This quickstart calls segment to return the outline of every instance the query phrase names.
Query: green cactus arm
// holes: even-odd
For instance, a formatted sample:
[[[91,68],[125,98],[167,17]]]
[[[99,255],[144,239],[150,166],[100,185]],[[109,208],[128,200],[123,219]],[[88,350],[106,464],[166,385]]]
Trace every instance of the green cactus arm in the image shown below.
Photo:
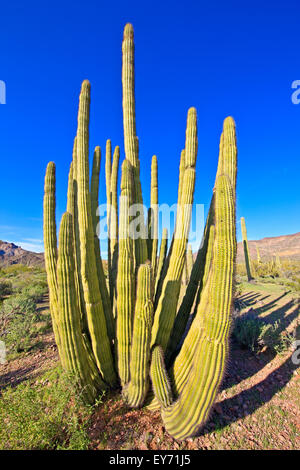
[[[223,125],[223,131],[221,135],[220,144],[220,153],[216,178],[216,182],[220,175],[225,174],[229,177],[232,185],[235,190],[236,185],[237,163],[237,155],[236,134],[235,123],[234,119],[230,116],[225,118]],[[234,195],[235,198],[235,192]]]
[[[157,259],[158,235],[158,168],[157,157],[155,154],[152,158],[151,169],[151,202],[152,216],[151,233],[151,241],[152,239],[151,248],[151,254],[149,251],[149,259],[151,262],[153,273],[153,279],[155,278]]]
[[[81,275],[86,311],[87,321],[91,340],[91,344],[97,365],[103,377],[104,381],[111,385],[115,385],[116,379],[111,349],[106,324],[97,276],[97,270],[96,266],[94,237],[91,210],[91,203],[89,187],[89,163],[88,159],[89,143],[89,117],[90,95],[90,84],[86,79],[82,85],[79,103],[77,137],[77,169],[76,173],[77,177],[78,193],[78,216],[80,243],[81,269]]]
[[[107,264],[108,268],[108,274],[109,280],[111,277],[111,250],[110,229],[111,195],[111,170],[112,162],[111,164],[112,157],[112,153],[111,142],[109,138],[106,143],[106,151],[105,164],[106,186],[107,211],[107,218],[108,244],[107,248],[108,252]]]
[[[258,245],[256,245],[257,255],[257,263],[260,264],[261,263],[261,259]]]
[[[154,346],[152,353],[152,357],[150,371],[150,375],[153,389],[155,396],[161,405],[161,406],[166,407],[172,405],[172,392],[170,382],[165,368],[163,351],[160,346]]]
[[[244,217],[241,217],[241,223],[242,237],[244,252],[245,262],[247,274],[248,281],[251,281],[253,278],[252,274],[250,257],[249,252],[247,234],[246,226]]]
[[[217,180],[216,185],[214,254],[208,281],[204,289],[195,319],[192,324],[181,350],[175,361],[173,372],[175,387],[178,398],[170,407],[163,409],[162,416],[167,430],[175,439],[183,439],[195,435],[207,419],[223,376],[228,355],[228,343],[231,320],[232,301],[233,295],[234,266],[236,251],[235,224],[235,205],[231,182],[227,175],[220,175]]]
[[[114,151],[113,158],[111,177],[111,202],[110,225],[110,244],[111,266],[111,275],[109,279],[110,285],[110,292],[111,304],[113,305],[116,299],[115,287],[116,283],[117,270],[118,254],[118,197],[117,193],[120,150],[119,146],[116,146]]]
[[[78,193],[77,170],[77,135],[74,139],[73,150],[73,163],[72,167],[73,179],[73,207],[69,202],[68,207],[68,212],[72,214],[73,226],[74,243],[75,261],[75,280],[77,287],[79,301],[79,305],[81,313],[81,321],[82,329],[86,334],[88,330],[85,305],[82,282],[81,275],[80,241],[79,231],[78,216]]]
[[[149,260],[151,259],[152,249],[152,242],[153,242],[152,238],[152,234],[153,216],[153,212],[151,207],[149,207],[147,213],[147,224],[146,222],[147,230],[147,255]]]
[[[121,186],[120,209],[119,246],[119,250],[117,278],[117,361],[120,380],[122,387],[130,381],[130,353],[132,337],[133,314],[134,308],[134,264],[133,253],[134,245],[129,233],[129,224],[130,220],[129,211],[133,196],[133,183],[132,166],[128,160],[124,160],[122,165]]]
[[[152,269],[150,264],[140,265],[138,272],[135,309],[131,351],[130,364],[130,383],[124,390],[124,395],[130,407],[138,407],[142,405],[148,392],[149,384],[150,348],[151,330],[153,319],[152,286]]]
[[[185,150],[183,149],[181,153],[179,170],[179,174],[178,193],[178,204],[180,204],[182,192],[183,179],[184,175],[185,167]]]
[[[67,212],[72,213],[74,205],[74,194],[73,175],[73,160],[70,165],[69,172],[68,181],[67,200]]]
[[[45,178],[44,189],[43,212],[43,229],[45,253],[45,267],[47,275],[47,280],[49,289],[50,309],[55,339],[59,349],[60,341],[58,323],[58,314],[57,279],[56,273],[57,261],[57,247],[56,224],[56,217],[55,213],[56,209],[56,170],[54,162],[49,162],[47,166]]]
[[[191,274],[194,262],[193,259],[193,255],[192,248],[190,244],[188,244],[187,253],[187,259],[186,263],[187,265],[187,275],[189,281]]]
[[[108,335],[111,342],[115,339],[115,324],[105,277],[101,255],[100,244],[97,232],[97,226],[99,222],[99,217],[97,213],[99,198],[99,179],[101,159],[101,151],[99,146],[97,146],[94,152],[90,189],[91,199],[91,208],[93,224],[94,244],[96,264],[98,283],[103,306],[103,309],[105,317]]]
[[[166,276],[164,280],[160,298],[155,312],[151,344],[152,345],[156,344],[161,345],[164,351],[166,350],[174,322],[176,313],[182,273],[185,258],[186,248],[190,225],[191,209],[193,201],[195,182],[195,168],[197,152],[197,117],[195,108],[190,108],[188,112],[186,134],[185,158],[186,168],[184,173],[183,188],[179,210],[179,216],[177,217],[174,244],[170,258],[170,262]]]
[[[134,66],[134,34],[132,25],[128,23],[124,28],[124,32],[122,46],[122,81],[123,103],[123,116],[124,138],[124,143],[126,159],[131,163],[133,170],[134,193],[133,204],[143,204],[140,176],[139,153],[139,145],[136,133],[135,102]],[[147,250],[146,230],[144,222],[144,213],[142,209],[140,232],[140,237],[135,240],[135,258],[136,268],[147,260],[148,255]]]
[[[163,228],[162,237],[160,248],[158,261],[157,268],[155,276],[155,287],[154,291],[156,297],[157,288],[158,290],[158,285],[160,282],[161,277],[166,257],[168,245],[168,232],[167,228]]]
[[[73,226],[72,215],[66,212],[62,218],[59,235],[59,245],[57,267],[58,300],[59,316],[59,324],[61,343],[61,361],[65,370],[75,375],[79,383],[81,390],[81,394],[88,403],[93,403],[100,390],[106,388],[104,383],[100,377],[92,355],[88,353],[88,351],[84,343],[84,337],[81,333],[80,318],[80,313],[75,285],[74,268]]]
[[[135,168],[138,162],[136,139],[135,99],[135,87],[134,64],[134,34],[132,25],[128,23],[124,28],[124,32],[122,46],[122,73],[123,95],[123,111],[124,141],[125,153],[126,157]]]

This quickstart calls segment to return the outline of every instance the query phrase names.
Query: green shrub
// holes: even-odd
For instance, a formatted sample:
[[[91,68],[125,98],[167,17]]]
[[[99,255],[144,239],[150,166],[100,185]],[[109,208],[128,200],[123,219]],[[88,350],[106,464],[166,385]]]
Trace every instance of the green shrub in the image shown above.
[[[47,292],[47,286],[43,285],[43,283],[39,282],[38,283],[29,285],[22,289],[22,293],[32,299],[35,303],[41,302],[44,296]]]
[[[32,340],[37,336],[38,330],[35,323],[41,319],[36,310],[36,303],[32,298],[25,294],[18,294],[5,299],[3,302],[0,313],[0,338],[5,341],[6,346],[10,353],[15,353],[28,350],[33,345]]]
[[[11,294],[12,292],[12,283],[8,281],[0,281],[0,299],[4,299],[2,298],[4,297]]]
[[[87,432],[87,428],[91,414],[92,408],[83,405],[74,383],[74,379],[62,372],[59,367],[46,374],[35,383],[31,382],[22,383],[14,389],[10,388],[4,390],[0,399],[0,450],[19,450],[49,450],[53,449],[82,450],[87,449],[89,441]]]
[[[240,346],[251,350],[252,352],[257,353],[265,347],[277,353],[285,352],[290,346],[292,342],[291,335],[285,334],[281,334],[281,328],[279,320],[273,324],[269,323],[265,320],[256,316],[253,312],[249,312],[235,318],[233,332],[233,336]]]

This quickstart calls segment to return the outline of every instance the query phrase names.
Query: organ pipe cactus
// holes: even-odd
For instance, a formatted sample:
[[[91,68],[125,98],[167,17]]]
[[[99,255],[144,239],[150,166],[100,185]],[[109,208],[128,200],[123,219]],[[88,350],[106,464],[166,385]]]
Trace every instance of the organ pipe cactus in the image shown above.
[[[242,239],[244,252],[246,269],[248,281],[250,281],[254,278],[252,276],[251,269],[250,258],[248,245],[247,234],[246,226],[244,217],[241,217],[241,221]]]
[[[105,165],[108,212],[108,280],[105,279],[97,230],[99,219],[97,209],[99,198],[100,146],[95,148],[91,178],[89,182],[89,124],[90,84],[87,80],[83,82],[79,100],[78,123],[68,184],[67,211],[62,217],[57,251],[55,212],[55,166],[53,162],[48,163],[45,180],[44,217],[45,260],[50,297],[50,307],[55,337],[63,367],[74,375],[83,391],[86,401],[93,402],[99,391],[107,387],[121,387],[123,398],[130,407],[149,405],[150,410],[160,408],[167,431],[178,440],[195,435],[207,419],[223,376],[228,357],[236,248],[235,227],[235,203],[237,156],[234,120],[230,117],[225,119],[221,136],[218,168],[211,202],[201,245],[194,263],[191,248],[187,248],[195,184],[195,170],[198,146],[197,131],[197,116],[195,108],[189,108],[187,115],[185,146],[180,155],[177,216],[171,244],[167,255],[168,231],[163,229],[159,255],[157,260],[158,232],[158,206],[157,157],[152,157],[151,174],[151,193],[147,235],[143,208],[139,208],[139,237],[134,238],[132,232],[137,216],[132,210],[133,205],[143,203],[140,175],[139,142],[136,133],[134,83],[134,42],[132,24],[125,27],[122,48],[123,117],[125,158],[122,164],[119,207],[118,217],[118,170],[120,151],[118,145],[111,160],[111,142],[107,140]],[[186,291],[179,306],[181,282],[185,263],[188,271]]]

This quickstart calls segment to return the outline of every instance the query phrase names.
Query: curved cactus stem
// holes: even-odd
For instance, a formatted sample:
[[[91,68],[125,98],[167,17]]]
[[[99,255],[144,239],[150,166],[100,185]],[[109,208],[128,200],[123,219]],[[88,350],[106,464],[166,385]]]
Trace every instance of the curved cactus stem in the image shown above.
[[[165,368],[163,351],[160,346],[154,346],[152,353],[152,358],[150,370],[150,375],[155,396],[161,405],[161,406],[166,407],[172,405],[172,392],[169,379]]]
[[[133,407],[140,407],[143,403],[147,394],[149,386],[150,346],[151,330],[153,319],[152,286],[152,269],[150,264],[146,264],[139,267],[138,274],[136,300],[132,341],[132,345],[130,361],[130,383],[124,390],[124,395],[129,405]]]
[[[122,166],[121,187],[120,210],[119,250],[117,281],[117,358],[118,370],[122,387],[130,381],[130,353],[132,337],[132,331],[134,304],[134,273],[133,242],[129,233],[129,224],[130,220],[129,211],[133,196],[133,185],[132,166],[128,160],[124,160]]]
[[[195,435],[207,419],[223,376],[228,353],[228,343],[231,320],[232,301],[233,295],[234,266],[236,251],[235,224],[235,204],[231,181],[227,175],[220,175],[217,180],[215,188],[215,235],[213,259],[208,280],[201,298],[196,317],[183,344],[182,348],[174,363],[173,374],[176,392],[178,399],[169,407],[162,410],[162,416],[168,432],[176,439],[183,439]]]
[[[49,289],[50,311],[55,339],[59,349],[60,347],[60,338],[58,324],[58,303],[57,280],[56,272],[57,262],[57,247],[56,224],[56,217],[55,213],[56,209],[56,170],[54,162],[49,162],[46,171],[44,189],[43,212],[43,229],[45,253],[45,266],[47,274],[47,280]]]
[[[186,167],[184,173],[183,188],[176,225],[174,244],[170,258],[170,262],[166,276],[164,280],[161,293],[155,313],[152,334],[151,347],[155,344],[161,345],[164,351],[166,350],[175,319],[181,279],[185,259],[186,247],[190,225],[191,209],[193,202],[195,179],[195,169],[197,150],[197,118],[195,108],[190,108],[188,112],[186,133],[185,162]]]
[[[105,277],[104,272],[100,249],[100,244],[97,232],[97,226],[99,222],[98,210],[99,192],[99,179],[101,159],[101,151],[99,146],[97,146],[94,152],[90,190],[91,196],[91,207],[93,226],[94,241],[95,257],[96,261],[97,275],[104,313],[106,321],[107,331],[110,341],[113,341],[115,337],[115,324],[114,320]]]
[[[88,160],[89,140],[89,116],[90,94],[90,84],[86,79],[82,85],[79,103],[77,138],[77,172],[76,170],[78,189],[78,215],[80,244],[81,266],[81,275],[86,311],[87,320],[92,347],[96,362],[105,382],[113,386],[116,384],[116,378],[109,338],[107,332],[106,322],[104,314],[97,276],[93,227],[91,209],[91,203],[89,187],[89,164]]]
[[[62,218],[59,235],[59,245],[57,267],[58,300],[59,318],[59,324],[61,344],[61,358],[62,364],[65,370],[75,375],[79,382],[81,394],[88,403],[93,403],[99,391],[107,387],[100,377],[92,355],[88,353],[88,349],[85,343],[84,337],[81,333],[80,320],[80,312],[77,300],[74,271],[74,261],[73,230],[72,215],[66,212]]]

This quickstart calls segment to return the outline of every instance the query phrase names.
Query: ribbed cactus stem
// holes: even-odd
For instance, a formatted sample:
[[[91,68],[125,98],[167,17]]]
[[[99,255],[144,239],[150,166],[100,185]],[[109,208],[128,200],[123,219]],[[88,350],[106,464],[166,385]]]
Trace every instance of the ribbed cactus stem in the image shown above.
[[[225,173],[230,179],[234,189],[236,182],[237,164],[236,166],[237,158],[236,133],[235,128],[235,124],[234,119],[230,116],[225,118],[223,125],[223,131],[221,135],[220,144],[220,151],[216,181],[219,176]]]
[[[77,137],[74,138],[73,149],[72,171],[73,175],[73,207],[71,207],[71,203],[68,203],[68,212],[72,214],[73,226],[75,261],[75,280],[77,288],[78,296],[78,300],[81,313],[81,322],[83,331],[87,334],[88,330],[86,312],[81,274],[80,240],[79,230],[78,215],[78,192],[77,169]]]
[[[124,29],[122,48],[122,74],[123,96],[123,115],[124,137],[125,155],[134,168],[138,165],[138,157],[136,141],[136,129],[135,106],[135,87],[134,64],[134,33],[132,25],[128,23]]]
[[[179,175],[178,194],[178,204],[180,204],[182,192],[183,180],[185,168],[185,150],[183,149],[181,153],[179,171]]]
[[[261,262],[261,258],[258,245],[256,245],[257,255],[257,263],[260,264]]]
[[[111,186],[110,190],[111,196],[110,226],[110,245],[111,267],[111,274],[109,279],[110,283],[110,292],[111,302],[112,306],[115,296],[115,288],[117,272],[118,254],[118,197],[117,192],[120,150],[119,146],[116,146],[114,151],[113,158],[111,177]]]
[[[152,269],[150,264],[140,265],[138,272],[136,300],[132,341],[132,345],[130,363],[130,382],[128,386],[124,391],[128,404],[133,407],[138,407],[142,405],[145,399],[149,386],[150,349],[151,331],[153,319],[152,286]]]
[[[91,210],[91,203],[89,187],[89,164],[88,160],[89,142],[89,117],[90,95],[90,84],[86,79],[82,85],[79,103],[77,138],[77,166],[78,202],[78,215],[80,240],[81,272],[82,283],[86,308],[86,313],[91,343],[96,362],[104,380],[111,385],[116,384],[116,378],[110,345],[99,287],[96,266],[94,237]]]
[[[97,231],[100,218],[98,214],[99,194],[99,179],[101,159],[101,151],[99,146],[97,146],[94,152],[90,189],[91,197],[91,208],[93,224],[94,244],[96,264],[98,283],[103,306],[103,309],[106,321],[107,331],[110,341],[114,340],[115,334],[115,325],[108,291],[106,283],[101,255],[100,245]]]
[[[248,281],[250,281],[253,279],[251,271],[250,257],[249,252],[247,236],[247,232],[246,228],[245,219],[244,217],[241,217],[241,222],[242,238],[243,246],[244,250],[245,262],[247,274]]]
[[[112,162],[111,164],[112,156],[111,141],[108,139],[106,143],[105,167],[106,183],[106,188],[107,210],[107,220],[108,244],[107,248],[108,252],[108,259],[107,263],[108,267],[108,276],[111,280],[111,238],[110,230],[111,200],[111,170]]]
[[[69,171],[68,182],[67,201],[67,212],[71,213],[72,214],[73,213],[74,201],[74,189],[73,180],[74,182],[73,175],[73,160],[70,165]]]
[[[138,139],[136,133],[135,106],[134,62],[134,34],[132,25],[128,23],[124,29],[122,48],[122,79],[123,101],[123,115],[124,137],[124,143],[126,159],[131,163],[133,170],[134,194],[133,203],[141,205],[141,220],[139,233],[140,235],[135,241],[135,256],[136,268],[147,260],[148,256],[147,249],[146,230],[144,220],[144,212],[142,206],[143,202],[140,178],[139,151]]]
[[[56,224],[56,170],[54,162],[49,162],[46,171],[44,189],[43,214],[43,226],[45,255],[45,266],[47,274],[47,280],[49,289],[50,309],[55,339],[59,349],[60,344],[59,325],[58,297],[57,288],[57,279],[56,275],[57,259],[57,247]]]
[[[152,158],[151,169],[151,205],[152,213],[151,236],[151,241],[152,239],[151,248],[151,254],[149,251],[149,259],[151,263],[153,271],[153,278],[155,277],[156,269],[157,258],[158,236],[158,169],[157,158],[155,154]]]
[[[134,265],[133,252],[134,248],[132,240],[129,233],[129,225],[130,221],[129,210],[133,196],[133,185],[132,166],[128,160],[124,160],[122,167],[121,186],[120,209],[119,251],[117,281],[117,357],[118,371],[122,386],[128,383],[130,379],[130,355],[132,336],[133,317],[134,305]]]
[[[156,296],[156,294],[161,277],[166,257],[168,245],[168,232],[167,228],[164,228],[162,233],[162,237],[159,254],[158,262],[157,266],[155,283],[155,287],[154,291]]]
[[[162,416],[168,432],[176,439],[183,439],[195,435],[207,419],[223,376],[228,353],[228,340],[231,322],[231,316],[235,257],[236,251],[235,228],[235,205],[231,182],[227,175],[220,175],[216,181],[215,224],[215,235],[213,259],[208,281],[200,301],[196,317],[183,344],[182,348],[175,361],[173,373],[178,398],[170,407],[163,409]]]
[[[164,361],[163,349],[159,346],[153,347],[152,356],[150,371],[150,375],[152,383],[153,390],[155,395],[161,406],[166,407],[172,405],[172,392],[170,383],[165,366]]]
[[[177,218],[173,249],[171,253],[169,266],[163,285],[160,298],[155,313],[152,335],[151,345],[157,344],[162,346],[163,350],[166,350],[175,319],[180,288],[182,272],[184,265],[187,241],[189,235],[191,211],[193,201],[195,182],[195,168],[197,152],[197,117],[195,108],[189,108],[187,119],[185,156],[186,168],[184,174],[183,186],[179,213]]]
[[[62,218],[59,235],[59,244],[57,268],[58,301],[59,315],[59,324],[61,343],[61,358],[62,364],[65,370],[75,375],[75,378],[79,381],[80,393],[88,403],[93,403],[100,389],[104,389],[105,385],[100,377],[95,363],[93,357],[89,354],[84,337],[81,332],[80,317],[80,313],[77,294],[75,285],[74,268],[73,224],[72,221],[72,215],[66,212]]]
[[[190,244],[188,244],[187,253],[186,263],[187,267],[187,277],[189,281],[191,274],[194,262],[193,259],[193,255],[192,248]]]

